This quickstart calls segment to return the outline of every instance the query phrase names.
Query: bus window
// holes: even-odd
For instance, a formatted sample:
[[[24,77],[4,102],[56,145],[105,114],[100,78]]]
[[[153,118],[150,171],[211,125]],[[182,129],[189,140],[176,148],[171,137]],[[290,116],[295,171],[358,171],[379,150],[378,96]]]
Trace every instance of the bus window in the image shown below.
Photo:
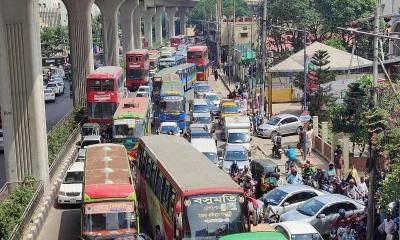
[[[165,178],[161,172],[159,171],[157,180],[156,189],[156,193],[159,200],[160,200],[162,196],[161,192],[162,194],[162,188],[164,184],[165,180]]]
[[[171,186],[169,182],[167,181],[165,181],[163,192],[162,201],[161,201],[165,209],[168,209],[168,206],[170,194],[170,190]]]
[[[188,52],[187,54],[187,58],[190,59],[197,59],[202,58],[202,52]]]
[[[150,185],[154,193],[155,189],[156,175],[157,168],[156,164],[153,164],[153,165],[150,177]]]
[[[175,202],[176,196],[176,192],[174,188],[172,186],[171,190],[171,194],[169,202],[168,212],[171,218],[173,218],[174,214]]]
[[[101,81],[99,80],[89,80],[88,83],[88,90],[97,91],[101,91]]]
[[[101,91],[114,91],[114,80],[108,79],[107,80],[103,80],[102,82],[102,86]]]
[[[151,158],[149,156],[146,166],[146,178],[149,179],[150,179],[151,173],[153,166],[153,162]]]

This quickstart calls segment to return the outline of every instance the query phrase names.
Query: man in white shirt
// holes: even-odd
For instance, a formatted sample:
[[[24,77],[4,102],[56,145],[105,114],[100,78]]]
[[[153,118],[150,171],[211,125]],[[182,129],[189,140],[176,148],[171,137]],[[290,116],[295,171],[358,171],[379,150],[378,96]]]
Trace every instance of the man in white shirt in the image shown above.
[[[384,232],[386,235],[386,240],[393,240],[394,235],[396,230],[396,226],[395,222],[391,219],[391,215],[392,214],[388,213],[385,220],[383,222],[378,228],[380,232]]]
[[[360,182],[357,184],[357,188],[358,192],[362,198],[367,196],[368,194],[368,188],[365,182],[365,178],[363,176],[360,178]]]

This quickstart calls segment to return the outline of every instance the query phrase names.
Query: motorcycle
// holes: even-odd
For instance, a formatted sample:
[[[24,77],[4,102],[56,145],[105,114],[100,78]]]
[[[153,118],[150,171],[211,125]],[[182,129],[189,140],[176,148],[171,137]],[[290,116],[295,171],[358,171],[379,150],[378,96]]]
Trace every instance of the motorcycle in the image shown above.
[[[272,157],[279,159],[281,159],[281,156],[283,152],[282,147],[281,145],[276,145],[274,144],[272,151]]]

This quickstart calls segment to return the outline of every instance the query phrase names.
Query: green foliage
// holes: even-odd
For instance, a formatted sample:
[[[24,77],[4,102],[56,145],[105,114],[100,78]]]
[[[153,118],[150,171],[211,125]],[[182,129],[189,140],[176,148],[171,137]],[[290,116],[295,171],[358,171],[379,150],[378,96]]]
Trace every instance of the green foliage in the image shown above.
[[[323,41],[325,42],[323,43],[327,45],[343,51],[347,51],[346,47],[346,43],[342,40],[338,38],[335,37],[330,39]]]
[[[211,20],[215,20],[211,18],[215,18],[216,0],[200,0],[193,9],[189,12],[188,18],[190,24],[200,24],[204,19]],[[236,0],[235,13],[237,17],[244,16],[249,16],[250,10],[245,0]],[[221,10],[222,12],[222,16],[233,17],[233,12],[234,0],[221,0],[222,5]]]
[[[67,27],[59,26],[57,27],[50,27],[42,28],[41,31],[41,39],[42,51],[42,55],[46,57],[50,57],[53,56],[58,53],[62,53],[65,45],[69,45],[69,42],[68,31]]]
[[[394,201],[398,201],[400,198],[400,164],[392,164],[390,168],[386,173],[383,183],[382,191],[380,195],[380,205],[385,206]]]
[[[100,14],[92,19],[92,27],[93,39],[93,43],[97,45],[99,48],[103,48],[102,28],[102,18]]]
[[[77,125],[81,120],[83,117],[83,113],[82,109],[74,109],[73,113],[67,116],[65,120],[48,134],[47,136],[48,148],[48,152],[49,166],[51,166],[60,151],[65,143],[68,139],[70,135],[77,126]]]
[[[8,239],[16,225],[20,224],[22,220],[22,216],[24,212],[26,207],[29,203],[34,195],[35,191],[34,183],[32,178],[26,178],[23,183],[16,187],[16,189],[5,198],[3,202],[0,203],[0,239]]]

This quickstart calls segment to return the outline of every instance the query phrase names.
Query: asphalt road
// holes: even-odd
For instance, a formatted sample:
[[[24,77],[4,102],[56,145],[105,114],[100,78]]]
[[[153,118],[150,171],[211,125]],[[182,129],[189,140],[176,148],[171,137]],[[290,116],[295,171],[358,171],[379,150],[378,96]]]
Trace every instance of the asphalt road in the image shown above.
[[[48,102],[45,105],[46,118],[46,122],[47,132],[49,132],[66,114],[72,110],[73,106],[72,97],[70,97],[69,85],[69,81],[64,81],[65,87],[64,94],[56,97],[56,101],[54,103]],[[5,183],[5,166],[4,153],[0,153],[0,187]]]

